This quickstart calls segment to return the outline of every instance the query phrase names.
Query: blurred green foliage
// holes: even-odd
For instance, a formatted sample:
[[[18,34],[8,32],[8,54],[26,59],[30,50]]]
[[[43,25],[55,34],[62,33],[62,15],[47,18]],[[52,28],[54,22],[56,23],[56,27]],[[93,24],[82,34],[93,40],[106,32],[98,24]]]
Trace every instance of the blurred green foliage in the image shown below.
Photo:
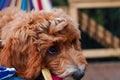
[[[52,0],[53,7],[54,6],[68,6],[68,1],[66,0]]]

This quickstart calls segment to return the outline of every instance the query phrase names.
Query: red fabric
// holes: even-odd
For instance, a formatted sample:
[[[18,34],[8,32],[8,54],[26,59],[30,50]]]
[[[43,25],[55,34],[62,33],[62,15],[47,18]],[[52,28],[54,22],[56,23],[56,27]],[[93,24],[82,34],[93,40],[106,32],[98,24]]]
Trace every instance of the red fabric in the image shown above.
[[[9,0],[8,5],[9,6],[10,6],[11,0]]]
[[[15,1],[15,7],[17,4],[18,0]]]
[[[57,77],[57,76],[52,74],[52,76],[53,80],[63,80],[61,78]]]
[[[38,0],[39,11],[40,10],[42,10],[43,9],[41,0]]]

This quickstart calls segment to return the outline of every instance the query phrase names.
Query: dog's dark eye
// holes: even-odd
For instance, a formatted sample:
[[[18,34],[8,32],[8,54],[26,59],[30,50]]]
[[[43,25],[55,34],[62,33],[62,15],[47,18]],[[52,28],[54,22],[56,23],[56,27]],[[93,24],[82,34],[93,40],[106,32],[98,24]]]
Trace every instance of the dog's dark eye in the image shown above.
[[[48,53],[52,55],[56,54],[58,50],[57,50],[56,46],[53,46],[48,49]]]

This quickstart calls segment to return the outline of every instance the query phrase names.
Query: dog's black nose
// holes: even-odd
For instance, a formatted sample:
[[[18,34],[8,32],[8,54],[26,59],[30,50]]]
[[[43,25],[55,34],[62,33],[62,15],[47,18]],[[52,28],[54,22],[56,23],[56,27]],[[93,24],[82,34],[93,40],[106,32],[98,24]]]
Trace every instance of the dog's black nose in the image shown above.
[[[75,72],[72,74],[72,75],[74,79],[75,80],[80,80],[84,75],[84,70],[79,70]]]

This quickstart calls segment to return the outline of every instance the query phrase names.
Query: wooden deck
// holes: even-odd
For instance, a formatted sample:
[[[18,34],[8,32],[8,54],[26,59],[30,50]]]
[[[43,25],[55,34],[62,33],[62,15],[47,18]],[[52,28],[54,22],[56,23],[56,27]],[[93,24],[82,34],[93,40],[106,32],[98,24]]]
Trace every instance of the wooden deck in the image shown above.
[[[89,63],[88,67],[86,71],[86,73],[83,79],[81,80],[120,80],[120,61],[118,62],[107,62],[93,63]]]

